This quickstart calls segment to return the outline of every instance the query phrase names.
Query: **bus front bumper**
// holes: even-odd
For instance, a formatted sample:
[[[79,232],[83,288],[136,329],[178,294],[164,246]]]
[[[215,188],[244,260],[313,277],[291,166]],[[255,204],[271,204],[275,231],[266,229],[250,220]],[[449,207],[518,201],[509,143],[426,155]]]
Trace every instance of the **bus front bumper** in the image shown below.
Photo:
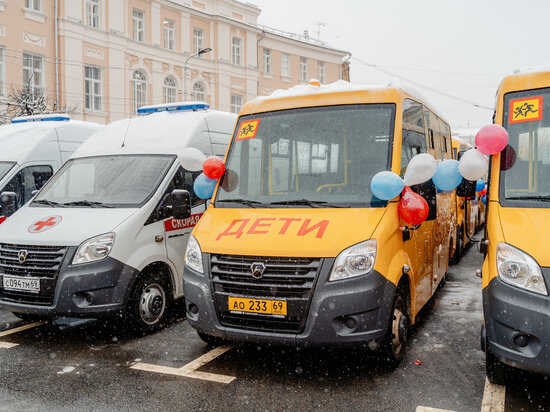
[[[334,259],[324,259],[312,295],[302,330],[294,332],[277,331],[268,326],[272,319],[265,317],[265,328],[257,323],[253,327],[247,326],[240,327],[223,320],[219,313],[227,309],[227,303],[220,304],[219,296],[215,296],[211,275],[207,272],[200,274],[186,267],[184,271],[184,294],[186,298],[187,319],[191,326],[203,333],[233,341],[243,341],[268,344],[310,346],[332,346],[366,344],[370,349],[375,349],[384,336],[392,308],[396,286],[379,273],[374,271],[369,274],[347,280],[328,282]],[[261,296],[241,296],[246,298],[269,299]]]
[[[501,362],[517,368],[550,376],[550,297],[530,292],[507,284],[495,277],[483,291],[483,302],[485,323],[482,329],[482,346],[485,343],[491,351]],[[542,268],[547,285],[550,278],[550,268]]]

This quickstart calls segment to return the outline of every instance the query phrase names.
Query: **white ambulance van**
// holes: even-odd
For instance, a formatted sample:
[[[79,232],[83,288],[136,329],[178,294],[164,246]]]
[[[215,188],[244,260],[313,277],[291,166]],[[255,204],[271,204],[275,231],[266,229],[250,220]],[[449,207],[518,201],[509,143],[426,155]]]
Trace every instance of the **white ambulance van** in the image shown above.
[[[89,136],[104,127],[94,123],[72,120],[68,115],[57,113],[19,117],[14,118],[10,124],[0,126],[0,192],[9,204],[7,210],[0,211],[0,223],[31,199],[36,190],[40,189],[45,183]]]
[[[0,309],[8,310],[23,318],[82,317],[95,318],[109,316],[122,317],[127,325],[147,333],[163,326],[176,299],[183,298],[183,280],[184,253],[188,236],[207,206],[205,201],[193,195],[193,181],[202,172],[186,170],[183,156],[192,148],[200,150],[205,156],[224,156],[236,121],[236,115],[212,110],[205,103],[188,102],[144,107],[138,110],[143,116],[117,121],[108,125],[85,142],[29,203],[24,206],[0,227]]]

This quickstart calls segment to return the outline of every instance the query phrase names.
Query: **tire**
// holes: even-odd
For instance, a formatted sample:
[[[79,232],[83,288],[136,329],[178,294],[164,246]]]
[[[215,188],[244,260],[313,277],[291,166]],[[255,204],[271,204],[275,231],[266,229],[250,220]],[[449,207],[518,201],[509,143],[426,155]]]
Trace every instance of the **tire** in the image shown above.
[[[410,323],[408,316],[409,311],[407,305],[404,290],[398,289],[395,296],[390,317],[388,323],[385,335],[379,347],[379,360],[392,369],[398,366],[402,359]]]
[[[453,255],[449,260],[450,264],[457,264],[460,262],[463,251],[463,240],[464,232],[462,227],[458,225],[457,231],[457,235],[456,246],[455,251]]]
[[[500,361],[491,351],[487,346],[486,353],[486,375],[490,382],[497,385],[501,385],[505,386],[509,375],[511,370],[509,366]]]
[[[167,320],[170,316],[173,303],[173,299],[170,285],[167,279],[161,274],[150,272],[145,272],[139,277],[129,300],[123,317],[126,323],[126,327],[134,328],[143,333],[152,333],[166,326]]]
[[[226,343],[228,342],[222,338],[221,338],[207,334],[206,333],[197,331],[198,335],[203,342],[210,346],[220,346]]]

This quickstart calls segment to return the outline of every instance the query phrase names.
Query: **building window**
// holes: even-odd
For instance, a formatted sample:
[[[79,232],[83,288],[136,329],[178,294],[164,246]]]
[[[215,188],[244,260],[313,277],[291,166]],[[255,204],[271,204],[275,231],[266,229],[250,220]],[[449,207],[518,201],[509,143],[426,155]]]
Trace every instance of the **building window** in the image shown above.
[[[137,110],[142,106],[146,105],[147,95],[147,83],[145,75],[139,70],[133,73],[132,82],[132,91],[133,113],[135,115],[137,115]]]
[[[242,39],[238,37],[233,37],[232,40],[232,63],[236,65],[241,65],[241,57]]]
[[[318,62],[318,80],[319,80],[321,84],[325,83],[325,66],[324,62]]]
[[[271,69],[271,50],[269,49],[265,49],[264,47],[263,52],[263,72],[267,74],[271,74],[272,70]]]
[[[171,50],[175,50],[175,22],[171,20],[165,19],[164,22],[164,48],[167,49]]]
[[[163,103],[173,103],[177,101],[177,88],[175,80],[171,77],[167,77],[164,81],[163,90]]]
[[[242,96],[240,95],[231,95],[231,112],[234,113],[238,114],[240,111],[242,107]]]
[[[4,92],[5,74],[4,52],[4,48],[0,47],[0,96],[4,96]]]
[[[95,28],[99,28],[99,17],[100,19],[99,11],[100,7],[99,0],[86,0],[86,24],[91,27]]]
[[[41,12],[42,9],[41,4],[41,0],[26,0],[25,3],[25,7],[36,11]]]
[[[308,79],[308,75],[307,58],[301,57],[300,58],[300,80],[305,81],[309,80]]]
[[[281,74],[282,72],[282,77],[286,78],[290,78],[290,61],[289,54],[285,53],[282,53],[282,69]]]
[[[144,14],[143,10],[133,9],[133,39],[140,42],[144,42]]]
[[[39,94],[44,92],[44,68],[43,57],[41,56],[25,52],[23,55],[23,81],[24,87],[28,87],[33,94]]]
[[[100,67],[89,66],[85,66],[85,108],[91,110],[102,110],[102,86],[101,81],[102,73]]]
[[[203,30],[194,27],[193,32],[193,53],[197,53],[204,48],[204,37]]]
[[[193,100],[196,101],[204,102],[205,100],[205,89],[202,83],[198,82],[193,85]]]

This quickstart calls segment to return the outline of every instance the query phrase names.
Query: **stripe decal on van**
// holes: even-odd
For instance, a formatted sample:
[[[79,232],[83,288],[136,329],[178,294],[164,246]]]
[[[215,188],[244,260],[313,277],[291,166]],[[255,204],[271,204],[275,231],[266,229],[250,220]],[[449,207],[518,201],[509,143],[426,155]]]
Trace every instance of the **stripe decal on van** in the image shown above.
[[[186,219],[176,219],[172,218],[164,221],[165,229],[166,232],[194,227],[198,222],[204,213],[192,215]]]

